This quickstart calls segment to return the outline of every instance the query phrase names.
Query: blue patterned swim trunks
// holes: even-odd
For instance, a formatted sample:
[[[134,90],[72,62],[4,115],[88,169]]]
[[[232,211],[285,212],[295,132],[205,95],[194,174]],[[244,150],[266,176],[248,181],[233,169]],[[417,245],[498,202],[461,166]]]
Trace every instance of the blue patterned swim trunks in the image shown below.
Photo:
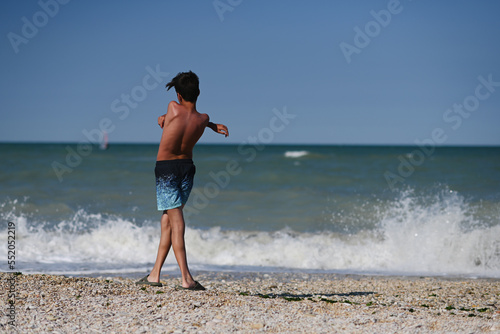
[[[193,184],[194,177],[196,169],[192,159],[177,159],[175,160],[165,160],[156,162],[155,170],[156,182],[157,204],[158,210],[163,211],[179,207],[186,203],[190,194]]]

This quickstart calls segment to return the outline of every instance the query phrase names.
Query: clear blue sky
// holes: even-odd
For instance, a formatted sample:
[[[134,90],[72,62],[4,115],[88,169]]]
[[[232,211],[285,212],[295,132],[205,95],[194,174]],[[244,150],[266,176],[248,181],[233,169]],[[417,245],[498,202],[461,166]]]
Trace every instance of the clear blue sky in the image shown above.
[[[97,129],[102,119],[108,119],[113,129],[109,134],[110,142],[159,142],[161,132],[155,121],[175,95],[173,91],[165,92],[164,85],[178,72],[192,70],[199,75],[201,92],[198,102],[198,110],[209,114],[213,121],[227,124],[231,136],[226,139],[209,131],[201,141],[207,143],[245,143],[249,137],[259,137],[267,143],[374,144],[412,144],[417,140],[431,139],[434,129],[442,129],[441,145],[500,145],[500,1],[443,0],[406,0],[266,1],[235,0],[131,1],[99,1],[63,0],[21,1],[8,0],[0,2],[1,52],[1,92],[0,141],[75,142],[86,140],[83,131]],[[285,107],[288,114],[296,116],[285,124],[273,114],[273,108],[283,113]],[[148,68],[162,72],[156,78],[150,75]],[[479,76],[498,85],[480,83]],[[466,106],[454,110],[454,104]]]

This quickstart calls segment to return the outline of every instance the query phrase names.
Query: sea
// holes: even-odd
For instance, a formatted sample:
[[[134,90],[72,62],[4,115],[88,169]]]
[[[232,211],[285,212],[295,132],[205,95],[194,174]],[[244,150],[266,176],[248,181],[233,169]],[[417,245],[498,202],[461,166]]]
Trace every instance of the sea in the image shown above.
[[[340,274],[467,277],[500,278],[500,147],[368,146],[332,145],[222,145],[200,144],[195,149],[193,159],[197,168],[194,187],[185,209],[187,258],[192,271],[336,273]],[[69,275],[131,275],[149,272],[155,260],[160,234],[161,212],[157,210],[154,171],[158,144],[112,144],[106,149],[83,144],[2,143],[0,147],[0,213],[1,271]],[[177,273],[178,268],[171,250],[161,273]]]

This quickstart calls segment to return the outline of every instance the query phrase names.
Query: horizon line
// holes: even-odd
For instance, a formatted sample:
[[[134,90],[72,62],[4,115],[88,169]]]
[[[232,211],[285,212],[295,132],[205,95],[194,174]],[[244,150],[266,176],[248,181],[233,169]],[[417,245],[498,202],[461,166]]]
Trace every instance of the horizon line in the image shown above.
[[[426,147],[430,145],[418,145],[414,143],[410,144],[411,143],[293,143],[278,142],[274,143],[260,144],[267,146],[350,146],[379,147],[383,146],[388,147],[419,147],[423,146]],[[0,144],[17,144],[26,145],[30,144],[41,145],[68,145],[89,144],[97,146],[100,144],[98,143],[67,141],[0,141]],[[432,147],[484,147],[495,148],[500,147],[500,144],[436,144]],[[119,145],[160,145],[156,142],[108,142],[108,146]],[[226,146],[255,145],[251,143],[230,143],[208,142],[200,142],[195,145],[215,145]]]

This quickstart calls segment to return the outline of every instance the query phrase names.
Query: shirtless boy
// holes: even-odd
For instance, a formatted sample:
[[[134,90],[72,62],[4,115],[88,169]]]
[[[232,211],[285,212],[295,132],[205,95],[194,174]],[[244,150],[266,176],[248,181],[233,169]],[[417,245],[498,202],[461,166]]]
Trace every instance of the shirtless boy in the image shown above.
[[[206,290],[203,286],[194,280],[189,270],[187,262],[184,236],[185,230],[185,224],[182,211],[192,188],[195,171],[195,167],[192,160],[192,152],[195,145],[202,135],[207,127],[218,133],[228,136],[228,130],[226,125],[210,123],[208,114],[200,114],[196,109],[196,103],[199,93],[199,80],[196,74],[191,71],[180,73],[166,85],[167,89],[175,88],[179,102],[171,101],[168,105],[167,113],[158,118],[158,124],[163,130],[158,152],[155,170],[158,211],[163,211],[161,219],[161,236],[156,261],[150,274],[136,283],[157,286],[163,286],[159,281],[161,269],[169,251],[172,246],[182,277],[182,288],[192,290]]]

